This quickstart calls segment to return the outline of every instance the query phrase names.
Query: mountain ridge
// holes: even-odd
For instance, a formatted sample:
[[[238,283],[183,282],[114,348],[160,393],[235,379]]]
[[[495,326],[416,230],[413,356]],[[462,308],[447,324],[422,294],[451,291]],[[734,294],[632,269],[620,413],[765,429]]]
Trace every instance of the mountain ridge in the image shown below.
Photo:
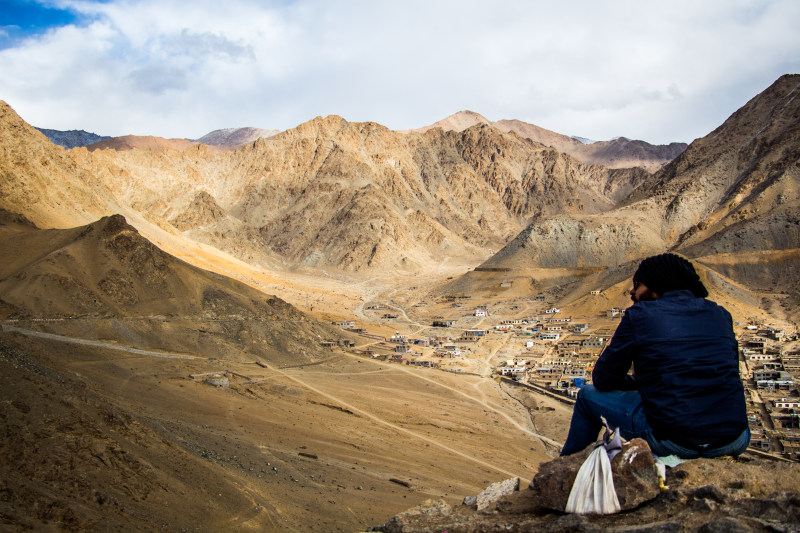
[[[82,130],[59,130],[40,128],[35,128],[51,140],[55,144],[64,147],[68,149],[82,146],[86,146],[94,143],[110,139],[110,136],[104,136]]]
[[[594,141],[587,143],[577,138],[564,135],[515,119],[505,119],[493,122],[476,112],[464,110],[449,116],[431,125],[416,129],[407,130],[403,133],[424,132],[437,127],[447,130],[460,131],[477,124],[485,124],[494,126],[505,132],[513,132],[523,137],[570,155],[586,164],[596,164],[611,168],[624,168],[641,167],[651,172],[657,171],[688,147],[686,143],[674,142],[667,145],[652,145],[644,141],[628,139],[624,137],[618,137],[609,141]]]
[[[195,140],[197,142],[208,145],[238,147],[254,142],[260,138],[269,138],[281,132],[281,130],[273,130],[250,127],[242,127],[238,128],[227,128],[214,130]]]
[[[526,220],[566,210],[605,211],[647,177],[644,171],[607,169],[582,164],[565,155],[505,134],[494,128],[456,133],[433,130],[424,134],[401,135],[375,123],[351,123],[334,116],[312,120],[292,129],[225,154],[204,154],[200,147],[167,159],[156,152],[134,150],[115,152],[96,151],[86,161],[117,197],[151,217],[174,221],[193,237],[250,260],[259,261],[260,250],[271,250],[292,263],[335,266],[351,271],[384,264],[405,269],[431,262],[440,253],[480,257],[484,246],[496,249],[518,232]],[[193,210],[202,204],[215,215],[200,226]],[[217,236],[229,234],[228,245]],[[107,173],[110,167],[119,167],[119,172]]]

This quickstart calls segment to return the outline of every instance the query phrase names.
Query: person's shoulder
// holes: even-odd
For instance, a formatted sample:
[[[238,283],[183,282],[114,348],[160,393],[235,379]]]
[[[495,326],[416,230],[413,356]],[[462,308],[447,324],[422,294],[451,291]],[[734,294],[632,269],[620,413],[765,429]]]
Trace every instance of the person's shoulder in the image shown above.
[[[640,316],[652,314],[659,314],[666,311],[679,312],[688,312],[697,311],[701,309],[708,310],[714,308],[725,309],[713,302],[709,301],[704,298],[697,298],[689,290],[682,290],[678,291],[670,291],[665,293],[655,300],[641,301],[634,304],[625,311],[635,316]]]
[[[633,303],[633,304],[624,310],[623,319],[631,320],[645,317],[653,313],[657,313],[660,305],[656,305],[659,300],[652,300],[648,301],[641,301]]]
[[[723,306],[714,301],[703,298],[697,298],[697,300],[701,300],[700,304],[719,313],[728,316],[726,317],[731,317],[730,312]]]
[[[678,306],[682,305],[686,306],[685,311],[698,317],[703,316],[710,320],[712,316],[717,320],[727,323],[732,323],[732,317],[730,313],[726,308],[714,301],[703,297],[694,297],[692,294],[690,298],[681,300],[683,304],[676,302]]]

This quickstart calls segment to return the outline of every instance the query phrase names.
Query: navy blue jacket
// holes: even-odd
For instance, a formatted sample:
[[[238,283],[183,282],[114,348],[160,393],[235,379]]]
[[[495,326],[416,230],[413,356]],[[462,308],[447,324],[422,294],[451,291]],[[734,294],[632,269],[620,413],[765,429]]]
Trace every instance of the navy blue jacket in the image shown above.
[[[638,389],[641,394],[646,418],[656,436],[661,439],[687,437],[706,438],[711,437],[738,436],[747,426],[745,399],[738,364],[738,345],[733,331],[731,315],[722,307],[704,298],[696,298],[689,290],[667,291],[657,300],[639,302],[628,308],[610,342],[597,361],[592,376],[594,386],[600,390],[627,390]],[[627,374],[632,365],[634,370],[633,377]]]

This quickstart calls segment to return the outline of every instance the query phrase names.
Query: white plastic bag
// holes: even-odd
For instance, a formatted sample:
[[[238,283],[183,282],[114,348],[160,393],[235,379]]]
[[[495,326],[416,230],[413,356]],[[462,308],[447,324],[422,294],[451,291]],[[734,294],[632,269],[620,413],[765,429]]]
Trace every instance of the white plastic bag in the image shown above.
[[[584,462],[578,472],[566,505],[566,512],[582,514],[611,514],[619,512],[621,508],[614,488],[612,476],[611,465],[608,454],[602,445],[598,445]]]
[[[564,511],[571,513],[584,514],[611,514],[619,512],[621,509],[614,486],[611,465],[611,459],[622,449],[619,429],[612,433],[604,417],[600,417],[606,428],[603,438],[597,445],[581,466],[574,482]]]

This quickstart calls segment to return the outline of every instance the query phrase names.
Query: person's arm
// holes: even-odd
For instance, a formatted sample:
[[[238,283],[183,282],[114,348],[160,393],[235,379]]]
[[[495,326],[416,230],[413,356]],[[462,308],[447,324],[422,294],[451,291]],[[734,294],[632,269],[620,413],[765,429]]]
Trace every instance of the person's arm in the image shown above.
[[[611,340],[599,357],[592,373],[592,383],[599,390],[634,390],[639,389],[634,376],[628,375],[636,350],[636,335],[630,317],[630,313],[625,313]]]

